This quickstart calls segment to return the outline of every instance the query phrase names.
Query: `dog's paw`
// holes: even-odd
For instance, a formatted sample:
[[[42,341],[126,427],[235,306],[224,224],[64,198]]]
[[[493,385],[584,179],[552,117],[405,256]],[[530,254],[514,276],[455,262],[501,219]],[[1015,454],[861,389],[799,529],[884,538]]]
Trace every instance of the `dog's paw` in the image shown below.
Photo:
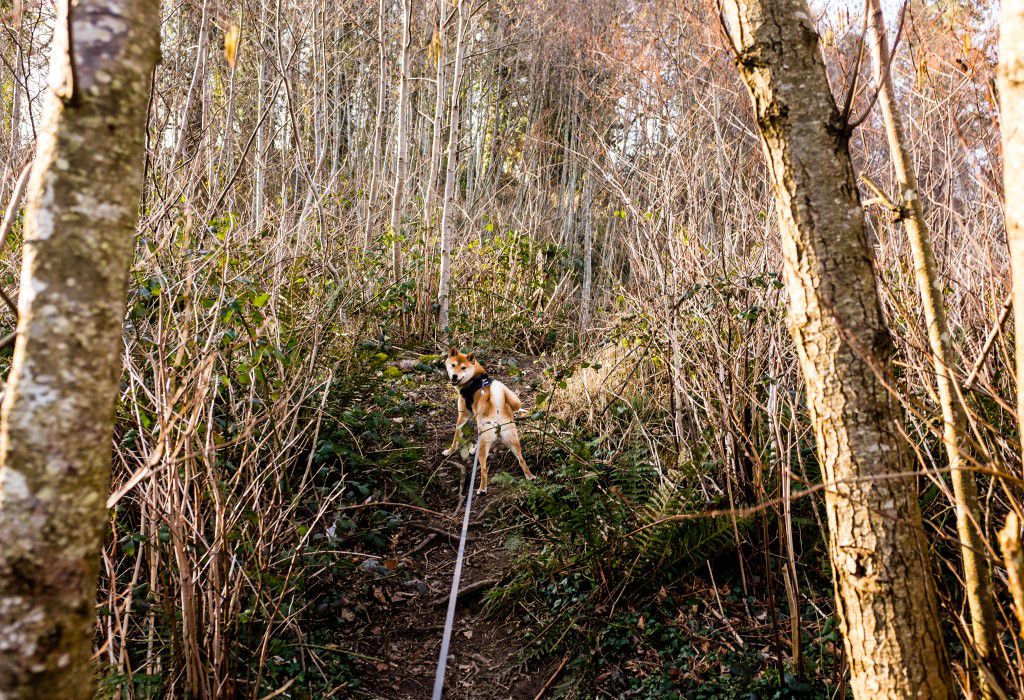
[[[476,491],[476,495],[478,495],[482,496],[487,494],[487,490],[485,489],[477,489]]]
[[[525,479],[529,481],[532,481],[537,479],[537,475],[531,473],[526,475],[525,474]]]
[[[442,455],[445,456],[449,456],[454,452],[454,448],[449,448],[444,450],[443,449]]]

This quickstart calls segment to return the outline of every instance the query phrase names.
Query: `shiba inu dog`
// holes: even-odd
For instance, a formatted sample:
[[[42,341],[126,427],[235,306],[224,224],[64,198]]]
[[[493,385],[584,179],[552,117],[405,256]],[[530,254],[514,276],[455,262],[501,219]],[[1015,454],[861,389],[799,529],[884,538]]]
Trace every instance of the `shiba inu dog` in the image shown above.
[[[488,485],[487,459],[491,447],[497,437],[514,453],[527,479],[535,478],[526,463],[522,453],[518,432],[514,420],[514,414],[523,406],[520,398],[509,388],[502,383],[489,377],[485,368],[476,361],[475,353],[461,354],[456,347],[450,347],[445,365],[452,386],[458,389],[458,417],[452,444],[443,454],[450,455],[457,449],[461,429],[471,416],[475,416],[480,439],[478,460],[481,474],[478,494],[486,494]]]

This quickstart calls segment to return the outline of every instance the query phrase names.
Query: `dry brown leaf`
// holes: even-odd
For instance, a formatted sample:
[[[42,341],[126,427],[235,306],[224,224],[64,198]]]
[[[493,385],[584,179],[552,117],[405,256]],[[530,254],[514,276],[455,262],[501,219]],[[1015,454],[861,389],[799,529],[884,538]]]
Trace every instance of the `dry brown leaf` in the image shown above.
[[[225,31],[224,36],[224,52],[225,58],[230,66],[234,68],[236,60],[238,46],[240,38],[240,29],[236,23],[232,22]]]

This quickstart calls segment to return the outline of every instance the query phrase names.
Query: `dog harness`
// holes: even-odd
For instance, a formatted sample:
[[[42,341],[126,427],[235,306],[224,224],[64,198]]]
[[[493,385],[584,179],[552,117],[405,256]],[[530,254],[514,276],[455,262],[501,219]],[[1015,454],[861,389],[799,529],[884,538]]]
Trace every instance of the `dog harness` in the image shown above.
[[[459,389],[459,391],[469,410],[472,414],[474,397],[476,393],[492,384],[494,380],[485,373],[480,375],[476,375],[469,383]]]

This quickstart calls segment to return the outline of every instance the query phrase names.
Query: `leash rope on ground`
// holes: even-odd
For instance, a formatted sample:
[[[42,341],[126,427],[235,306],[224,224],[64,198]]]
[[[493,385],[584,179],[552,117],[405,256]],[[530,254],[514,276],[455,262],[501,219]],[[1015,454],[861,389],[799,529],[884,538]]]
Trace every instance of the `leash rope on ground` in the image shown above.
[[[433,691],[432,700],[442,700],[445,676],[461,576],[463,560],[469,525],[472,501],[474,493],[475,480],[482,437],[477,442],[466,500],[463,522],[449,599],[440,652]]]

